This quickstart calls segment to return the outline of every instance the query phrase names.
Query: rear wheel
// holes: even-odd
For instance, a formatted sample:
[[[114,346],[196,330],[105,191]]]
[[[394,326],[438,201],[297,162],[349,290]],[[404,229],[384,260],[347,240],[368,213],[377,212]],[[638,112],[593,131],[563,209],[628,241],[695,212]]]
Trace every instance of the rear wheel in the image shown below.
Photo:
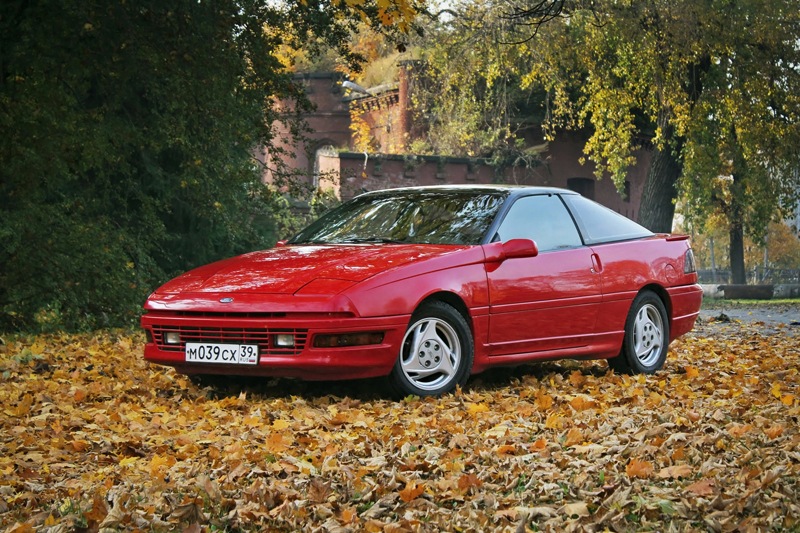
[[[457,385],[464,385],[469,376],[473,360],[473,341],[469,327],[465,319],[455,308],[443,302],[435,301],[423,305],[413,314],[401,347],[401,351],[389,377],[390,383],[399,394],[425,396],[440,395],[454,390]]]
[[[669,323],[665,307],[661,299],[654,293],[650,291],[644,291],[635,298],[627,317],[625,328],[625,334],[621,351],[619,355],[608,360],[609,366],[617,372],[632,374],[651,374],[662,368],[665,361],[669,342]]]

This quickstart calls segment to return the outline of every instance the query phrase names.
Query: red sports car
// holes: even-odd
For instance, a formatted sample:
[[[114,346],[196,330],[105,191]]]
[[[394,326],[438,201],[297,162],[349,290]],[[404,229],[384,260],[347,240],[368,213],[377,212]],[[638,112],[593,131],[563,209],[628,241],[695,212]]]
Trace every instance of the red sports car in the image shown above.
[[[163,285],[147,299],[141,323],[147,334],[145,358],[187,374],[230,374],[295,377],[312,381],[386,376],[398,394],[439,395],[465,384],[470,375],[494,366],[564,358],[604,358],[616,372],[653,373],[663,366],[670,341],[692,329],[703,297],[687,237],[654,234],[626,218],[571,191],[540,187],[484,186],[443,186],[385,190],[363,194],[333,209],[284,244],[194,269]]]

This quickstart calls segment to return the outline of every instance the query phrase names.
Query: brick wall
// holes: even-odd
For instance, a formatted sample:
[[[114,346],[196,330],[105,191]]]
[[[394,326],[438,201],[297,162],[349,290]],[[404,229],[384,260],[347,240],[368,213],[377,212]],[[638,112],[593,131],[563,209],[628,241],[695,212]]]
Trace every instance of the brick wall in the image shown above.
[[[280,155],[263,152],[256,155],[269,168],[274,166],[270,160],[271,157],[278,157],[291,168],[296,169],[308,175],[309,179],[313,179],[316,151],[326,146],[331,146],[339,149],[352,147],[351,122],[349,103],[344,97],[344,92],[341,85],[341,75],[334,73],[313,73],[296,76],[296,82],[303,88],[316,109],[303,115],[310,129],[308,142],[294,143],[288,128],[280,124],[275,125],[275,146],[283,151]],[[265,174],[265,181],[271,181],[271,176],[268,170]],[[289,114],[293,111],[286,107],[283,112]],[[287,106],[286,102],[282,102],[278,105]]]
[[[552,150],[545,153],[546,158],[535,168],[513,167],[499,170],[482,159],[454,158],[434,156],[411,156],[342,152],[334,155],[320,156],[320,167],[328,178],[323,185],[334,189],[344,200],[366,191],[411,186],[451,184],[487,184],[500,183],[547,186],[573,189],[634,220],[638,212],[644,165],[638,165],[631,173],[630,198],[623,199],[610,179],[594,180],[593,168],[576,164],[581,145],[577,140],[571,148],[566,140],[548,145]],[[590,183],[591,192],[579,189],[580,185]],[[650,157],[645,151],[639,157]]]
[[[482,159],[476,159],[405,155],[408,143],[425,125],[412,124],[408,98],[414,87],[414,63],[408,62],[400,65],[399,83],[395,86],[372,88],[369,96],[344,92],[340,75],[333,73],[298,75],[297,82],[303,86],[317,109],[304,117],[311,129],[309,142],[292,145],[287,131],[277,128],[277,144],[288,153],[281,156],[287,164],[308,176],[308,180],[333,189],[345,199],[363,191],[395,187],[452,183],[511,183],[560,187],[575,190],[635,220],[637,216],[650,152],[645,150],[636,154],[640,162],[629,171],[626,187],[627,198],[622,197],[609,178],[595,180],[593,164],[581,164],[586,137],[576,133],[562,132],[555,141],[545,143],[540,129],[529,126],[525,136],[527,146],[541,146],[541,163],[534,168],[512,167],[499,171]],[[366,123],[375,142],[375,153],[353,153],[354,141],[351,129],[351,116]],[[330,145],[336,149],[326,153],[319,149]],[[269,154],[261,154],[262,158],[269,164]],[[271,179],[267,171],[265,181]]]

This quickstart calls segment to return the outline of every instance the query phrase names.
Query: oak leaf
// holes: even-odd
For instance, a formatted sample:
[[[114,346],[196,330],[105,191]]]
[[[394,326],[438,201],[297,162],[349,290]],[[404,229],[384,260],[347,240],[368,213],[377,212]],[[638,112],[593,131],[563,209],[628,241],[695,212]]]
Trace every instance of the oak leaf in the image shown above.
[[[714,481],[711,479],[705,478],[690,485],[685,488],[685,492],[690,492],[698,496],[707,496],[713,494],[714,490]]]
[[[176,460],[173,456],[161,456],[156,453],[151,460],[149,466],[149,471],[152,477],[163,477],[165,474],[168,468],[175,464]]]
[[[545,427],[549,429],[561,429],[564,425],[564,419],[559,414],[555,412],[551,412],[546,418]]]
[[[516,510],[518,515],[523,515],[529,519],[545,518],[546,519],[552,518],[558,515],[559,511],[553,508],[545,506],[536,506],[534,507],[517,507]]]
[[[728,432],[732,437],[737,438],[741,437],[753,429],[753,426],[749,424],[733,424],[728,428]]]
[[[662,469],[657,473],[658,477],[664,479],[668,479],[683,478],[691,476],[693,472],[692,468],[686,464],[681,464],[677,465],[673,465]]]
[[[543,410],[547,410],[553,407],[554,401],[553,397],[540,390],[537,394],[536,400],[535,402],[538,409]]]
[[[474,415],[479,413],[488,412],[490,407],[485,403],[468,403],[467,408],[469,413]]]
[[[579,387],[586,383],[587,377],[579,370],[575,370],[570,374],[569,379],[570,383],[575,387]]]
[[[577,396],[570,401],[570,406],[577,411],[581,411],[589,409],[593,409],[599,407],[596,401],[579,396]]]
[[[646,479],[652,475],[654,469],[652,463],[634,458],[632,458],[626,467],[626,475],[630,478],[639,478]]]
[[[105,501],[99,494],[95,494],[93,498],[92,506],[84,515],[87,520],[100,524],[104,520],[107,515],[109,510]]]
[[[388,525],[376,519],[370,519],[365,523],[363,524],[364,530],[368,533],[382,533]]]
[[[782,397],[781,386],[781,384],[777,382],[774,382],[771,387],[770,391],[774,398],[779,399],[779,401]]]
[[[319,478],[314,478],[309,485],[308,492],[309,499],[314,503],[320,504],[326,502],[333,492],[331,486],[330,482],[323,481]]]
[[[583,442],[584,438],[583,434],[579,428],[572,427],[568,432],[565,438],[564,444],[567,448]]]
[[[466,492],[471,488],[476,488],[481,486],[482,482],[475,473],[469,473],[461,476],[458,481],[458,487],[462,492]]]
[[[79,452],[85,452],[91,448],[91,443],[85,440],[81,439],[76,439],[71,442],[71,445],[74,451]]]
[[[685,366],[684,369],[686,373],[686,377],[690,379],[694,379],[698,377],[699,375],[699,370],[697,367],[691,366]]]
[[[399,493],[402,500],[407,503],[415,499],[421,495],[425,490],[425,485],[423,484],[418,485],[414,482],[409,482]]]
[[[508,444],[504,444],[506,445],[501,445],[496,448],[495,451],[498,455],[515,455],[517,450],[516,446]]]
[[[277,419],[273,421],[272,426],[273,429],[280,431],[291,427],[291,423],[289,421],[281,419]]]
[[[686,455],[684,446],[678,446],[672,453],[670,456],[673,461],[679,461],[685,458]]]
[[[339,516],[340,520],[346,524],[353,522],[357,518],[358,514],[357,509],[353,507],[347,507],[342,509]]]
[[[591,512],[589,510],[588,505],[584,502],[577,502],[575,503],[567,504],[562,507],[559,511],[563,514],[570,518],[583,517],[590,516]]]
[[[532,451],[540,451],[545,450],[547,446],[547,442],[545,438],[541,437],[534,442],[529,445],[529,449]]]
[[[222,493],[221,493],[217,483],[212,480],[207,474],[200,474],[197,478],[197,484],[208,496],[212,501],[218,501],[222,499]]]

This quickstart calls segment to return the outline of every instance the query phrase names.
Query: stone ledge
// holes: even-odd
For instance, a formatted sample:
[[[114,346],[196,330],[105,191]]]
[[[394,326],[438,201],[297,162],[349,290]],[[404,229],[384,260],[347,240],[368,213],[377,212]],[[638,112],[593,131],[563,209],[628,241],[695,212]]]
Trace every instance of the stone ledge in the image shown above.
[[[704,297],[711,298],[742,299],[761,299],[784,298],[795,298],[800,297],[800,284],[749,285],[719,284],[700,284],[704,292]]]

